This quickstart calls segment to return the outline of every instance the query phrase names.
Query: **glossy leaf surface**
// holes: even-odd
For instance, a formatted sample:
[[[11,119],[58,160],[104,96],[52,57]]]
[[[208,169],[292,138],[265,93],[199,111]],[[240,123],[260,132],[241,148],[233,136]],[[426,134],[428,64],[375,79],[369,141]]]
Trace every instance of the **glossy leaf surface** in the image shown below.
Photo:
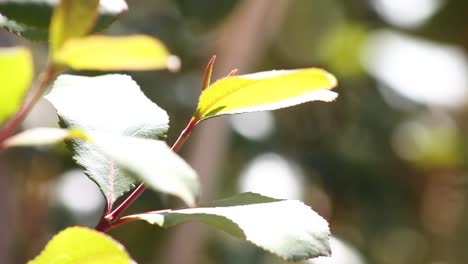
[[[2,22],[0,19],[0,26],[5,28],[10,31],[28,39],[39,40],[47,40],[49,28],[54,8],[59,4],[60,0],[0,0],[0,14],[8,19],[8,23]],[[109,25],[122,13],[128,10],[128,6],[124,0],[101,0],[99,4],[97,22],[93,30],[94,31],[99,31],[105,28]],[[78,0],[74,2],[86,3],[87,0]],[[12,27],[13,22],[16,26]]]
[[[259,111],[279,109],[311,101],[331,101],[338,97],[336,93],[328,90],[336,86],[337,82],[334,76],[321,69],[310,68],[308,69],[271,71],[245,75],[227,77],[217,81],[204,90],[200,97],[195,117],[201,120],[220,115]]]
[[[122,245],[107,235],[85,227],[71,227],[62,231],[52,238],[41,253],[34,259],[27,264],[49,264],[53,263],[68,264],[99,264],[103,263],[126,264],[134,263]]]
[[[155,190],[174,195],[180,197],[184,202],[190,206],[195,206],[199,193],[199,184],[196,172],[181,158],[170,149],[164,141],[124,136],[115,136],[103,134],[90,134],[91,140],[101,150],[113,160],[119,167],[129,171],[145,183],[149,187]]]
[[[177,70],[180,66],[180,62],[178,58],[170,53],[166,47],[158,40],[149,36],[141,35],[122,37],[115,37],[95,35],[68,41],[60,51],[55,56],[56,62],[66,65],[74,69],[81,70],[100,70],[104,71],[117,70],[153,70],[162,69]]]
[[[199,221],[224,231],[238,238],[246,240],[262,248],[287,260],[302,260],[319,256],[325,256],[330,254],[329,238],[330,234],[327,222],[309,207],[298,201],[292,200],[279,200],[252,193],[245,193],[230,198],[208,203],[199,208],[153,212],[129,216],[124,218],[140,219],[164,227],[169,227],[191,221]]]
[[[50,33],[49,39],[51,48],[52,57],[54,60],[55,52],[59,50],[67,40],[84,36],[93,28],[96,19],[99,0],[84,0],[80,1],[72,0],[61,0],[59,4],[55,9],[52,18],[49,31]]]
[[[30,85],[33,75],[33,67],[31,54],[27,48],[0,48],[0,125],[3,123],[20,108],[23,99]]]
[[[163,138],[167,132],[169,119],[166,112],[148,99],[142,92],[137,84],[127,75],[112,74],[96,77],[88,77],[68,75],[60,75],[54,84],[52,91],[46,97],[56,108],[61,121],[61,125],[66,128],[78,128],[86,133],[98,131],[104,133],[150,138]],[[92,180],[96,182],[107,199],[110,205],[119,197],[136,185],[133,177],[120,168],[94,145],[81,140],[72,141],[72,147],[75,153],[74,157],[78,163],[85,168],[85,172]]]

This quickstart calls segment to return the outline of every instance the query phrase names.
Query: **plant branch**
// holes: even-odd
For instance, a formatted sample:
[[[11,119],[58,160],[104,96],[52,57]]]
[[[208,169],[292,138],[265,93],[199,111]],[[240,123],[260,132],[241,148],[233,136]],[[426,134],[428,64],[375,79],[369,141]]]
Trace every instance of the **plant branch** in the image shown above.
[[[117,225],[120,225],[129,221],[128,219],[123,219],[126,221],[122,221],[119,217],[146,189],[145,185],[142,182],[116,209],[109,213],[107,212],[112,208],[107,207],[105,212],[95,229],[99,231],[105,232],[113,228]],[[181,147],[189,136],[193,130],[200,121],[197,111],[194,117],[192,117],[171,148],[173,152],[178,152]],[[214,63],[216,59],[216,54],[209,61],[205,70],[202,85],[202,92],[210,85],[212,72]],[[234,75],[238,71],[235,68],[228,76]]]
[[[146,188],[143,183],[142,183],[114,210],[110,213],[108,214],[104,217],[108,222],[112,222],[113,221],[117,218],[142,194]]]
[[[191,119],[178,138],[171,148],[174,152],[178,152],[180,148],[185,142],[188,137],[196,126],[200,121],[198,118],[192,117]]]
[[[146,186],[142,183],[114,210],[110,213],[102,217],[95,229],[102,232],[105,232],[113,228],[117,225],[119,225],[135,220],[133,219],[117,219],[145,190]],[[200,121],[193,116],[187,125],[171,148],[176,153],[184,143],[195,127],[198,123]]]
[[[138,220],[142,220],[135,215],[132,216],[128,216],[123,218],[118,219],[111,224],[107,225],[108,226],[103,226],[103,228],[98,231],[105,232],[107,232],[121,225]],[[171,209],[165,209],[161,210],[153,211],[143,213],[143,214],[150,213],[162,213],[171,211]]]
[[[95,229],[102,232],[107,232],[121,225],[137,220],[138,219],[130,218],[121,218],[111,223],[107,222],[104,217],[103,217],[97,227]]]
[[[11,118],[7,121],[5,125],[1,128],[0,133],[0,149],[2,148],[1,146],[6,139],[16,130],[33,107],[41,97],[48,85],[56,76],[60,71],[59,69],[50,64],[49,64],[41,75],[39,80],[36,85],[31,89],[31,94],[24,102],[20,110]]]

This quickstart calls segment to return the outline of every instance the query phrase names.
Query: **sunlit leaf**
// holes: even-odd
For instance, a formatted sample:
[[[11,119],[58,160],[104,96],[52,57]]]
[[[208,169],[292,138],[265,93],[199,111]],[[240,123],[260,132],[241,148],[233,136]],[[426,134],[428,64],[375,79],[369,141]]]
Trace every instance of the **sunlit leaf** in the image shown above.
[[[54,263],[67,264],[100,264],[104,263],[123,264],[135,263],[130,257],[123,246],[109,236],[95,230],[84,227],[71,227],[62,231],[52,238],[41,253],[34,259],[28,262],[28,264],[50,264]]]
[[[331,101],[338,97],[336,93],[328,90],[336,86],[337,82],[334,76],[321,69],[311,68],[307,69],[270,71],[238,76],[232,76],[219,80],[204,90],[200,97],[195,117],[200,120],[220,115],[229,114],[278,109],[316,100],[325,101]]]
[[[128,75],[111,74],[97,77],[88,77],[68,75],[62,75],[57,78],[50,93],[46,97],[55,107],[61,120],[61,126],[68,128],[78,128],[86,133],[97,131],[104,133],[128,135],[149,138],[163,138],[167,130],[169,121],[166,112],[148,99],[141,91],[138,85]],[[85,172],[92,180],[96,182],[107,199],[109,205],[135,185],[135,181],[133,177],[120,168],[94,145],[81,140],[76,140],[71,143],[74,150],[76,162],[85,168]]]
[[[199,221],[224,231],[234,236],[248,241],[262,248],[287,260],[302,260],[319,256],[325,256],[330,254],[329,238],[330,234],[327,222],[310,208],[299,201],[291,200],[279,200],[252,193],[245,193],[233,197],[205,204],[204,207],[178,210],[171,210],[133,215],[123,218],[140,219],[164,227],[169,227],[191,221]]]
[[[87,136],[81,131],[76,129],[72,130],[56,128],[32,128],[34,129],[27,130],[8,138],[4,143],[3,143],[5,147],[16,147],[35,146],[53,144],[57,143],[64,140],[76,139],[80,139],[87,140]]]
[[[114,162],[116,168],[120,168],[130,173],[145,182],[147,186],[155,190],[174,195],[179,197],[190,206],[194,206],[199,194],[199,184],[196,172],[182,159],[169,148],[164,141],[157,140],[103,133],[90,133],[86,134],[80,130],[76,129],[44,128],[34,128],[20,133],[7,139],[4,144],[5,147],[14,147],[35,146],[53,144],[65,140],[79,139],[90,142],[94,145]]]
[[[96,19],[99,0],[83,0],[79,1],[75,0],[61,0],[59,4],[55,9],[52,18],[49,31],[50,34],[49,38],[51,49],[52,57],[54,60],[55,52],[59,50],[67,40],[84,36],[93,28]]]
[[[0,125],[19,109],[23,98],[27,91],[33,77],[33,67],[31,54],[27,48],[0,48]]]
[[[199,186],[197,174],[187,163],[170,149],[164,141],[124,136],[115,136],[103,134],[90,134],[91,140],[120,167],[125,169],[131,172],[142,180],[149,187],[155,190],[171,194],[179,197],[190,206],[194,206],[199,193]]]
[[[67,65],[78,70],[147,70],[162,69],[177,70],[180,66],[180,60],[175,56],[170,54],[166,47],[158,40],[149,36],[141,35],[117,37],[93,35],[83,38],[71,40],[65,43],[64,47],[55,55],[56,62]]]
[[[59,0],[0,0],[0,13],[8,19],[9,23],[3,23],[0,19],[0,26],[23,37],[35,40],[47,40],[48,32],[51,19],[54,7],[58,5]],[[109,25],[122,13],[128,10],[128,6],[124,0],[100,0],[98,11],[99,15],[93,31],[100,31]],[[74,2],[85,3],[87,0],[74,1]]]

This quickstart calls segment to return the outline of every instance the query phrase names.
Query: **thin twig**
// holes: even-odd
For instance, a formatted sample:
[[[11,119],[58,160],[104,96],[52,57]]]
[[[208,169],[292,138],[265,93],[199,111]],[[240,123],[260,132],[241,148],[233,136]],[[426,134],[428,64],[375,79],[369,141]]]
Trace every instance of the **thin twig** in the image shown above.
[[[122,224],[131,221],[126,218],[124,222],[119,217],[128,207],[132,205],[135,200],[144,192],[146,188],[143,182],[116,208],[116,209],[109,213],[107,213],[107,210],[111,210],[111,208],[106,208],[106,213],[104,213],[95,229],[99,231],[105,232],[113,228],[117,225],[121,225]],[[201,121],[197,111],[194,117],[192,117],[176,141],[171,148],[173,152],[178,152],[197,124]],[[204,78],[202,84],[202,92],[210,85],[212,72],[214,63],[216,59],[216,55],[214,55],[208,63],[204,73]],[[230,75],[234,75],[237,71],[237,69],[231,71]]]
[[[130,222],[130,220],[126,221],[121,221],[122,219],[117,218],[145,191],[146,187],[142,182],[115,210],[110,213],[102,217],[95,229],[99,231],[105,232],[115,227],[115,225],[120,225],[127,222]],[[187,125],[171,148],[176,153],[184,143],[190,134],[198,123],[199,119],[192,118]]]

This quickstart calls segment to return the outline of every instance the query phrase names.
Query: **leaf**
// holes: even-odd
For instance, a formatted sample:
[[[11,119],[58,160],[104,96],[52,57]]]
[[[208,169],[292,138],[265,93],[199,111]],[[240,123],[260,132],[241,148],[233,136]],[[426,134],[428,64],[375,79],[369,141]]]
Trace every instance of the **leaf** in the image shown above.
[[[310,208],[299,201],[291,200],[279,200],[252,193],[245,193],[229,198],[209,203],[205,207],[177,210],[171,210],[138,214],[121,218],[141,220],[164,227],[169,227],[191,221],[199,221],[224,231],[234,236],[248,241],[262,248],[287,260],[303,260],[314,257],[330,255],[329,238],[330,234],[327,222]]]
[[[171,194],[179,197],[190,206],[194,206],[199,194],[199,186],[198,177],[195,171],[181,158],[170,149],[163,141],[133,137],[115,135],[103,133],[92,133],[87,135],[80,130],[76,129],[71,130],[56,128],[34,128],[20,133],[7,139],[4,144],[5,147],[16,147],[33,146],[51,144],[64,140],[80,139],[90,142],[97,147],[119,167],[137,177],[143,181],[150,187],[158,191]]]
[[[84,227],[70,227],[60,232],[50,240],[43,251],[34,259],[28,262],[28,264],[49,264],[53,263],[68,264],[98,264],[102,263],[125,264],[135,263],[130,257],[123,246],[109,236],[94,230]]]
[[[33,75],[33,66],[31,54],[29,50],[25,48],[0,48],[0,125],[3,123],[20,108],[23,99],[30,85]]]
[[[313,68],[308,69],[272,71],[238,76],[230,76],[217,81],[202,92],[199,101],[195,116],[198,120],[202,120],[216,116],[230,114],[279,109],[311,101],[319,100],[324,101],[331,101],[338,97],[336,93],[328,90],[336,86],[337,82],[334,76],[321,69]]]
[[[86,37],[72,40],[65,43],[64,47],[55,55],[56,62],[67,65],[76,70],[100,70],[104,71],[119,70],[146,70],[163,69],[167,68],[174,71],[180,67],[180,60],[175,56],[170,54],[166,47],[157,39],[144,35],[140,35],[121,37],[114,37],[94,35]]]
[[[118,134],[149,138],[162,138],[167,131],[169,119],[166,112],[148,99],[141,91],[138,85],[128,75],[110,74],[97,77],[88,77],[68,75],[60,75],[55,82],[52,90],[46,97],[55,107],[61,120],[61,126],[68,128],[78,128],[86,133],[98,131],[102,133]],[[74,159],[85,168],[85,172],[91,179],[97,183],[110,205],[119,197],[132,188],[135,184],[134,178],[116,165],[94,145],[83,141],[72,141],[71,145],[75,153]]]
[[[63,140],[77,139],[88,140],[87,136],[81,131],[76,129],[70,130],[66,129],[54,128],[32,128],[34,129],[27,130],[8,138],[4,143],[4,147],[18,147],[33,146],[53,144],[57,143]]]
[[[51,48],[51,54],[54,61],[55,54],[63,45],[66,41],[74,38],[78,38],[86,35],[94,26],[97,14],[97,9],[99,4],[99,0],[83,0],[79,1],[75,0],[61,0],[57,7],[55,8],[50,25],[49,33],[50,33],[49,39]]]
[[[199,194],[199,184],[196,172],[181,158],[170,149],[164,141],[124,136],[116,136],[104,134],[89,134],[91,140],[120,167],[125,168],[141,179],[148,186],[155,190],[171,194],[179,197],[190,206],[195,206],[196,200]]]
[[[0,12],[4,17],[8,18],[9,23],[3,23],[0,19],[0,26],[5,28],[10,31],[28,39],[39,40],[47,40],[49,27],[53,12],[53,9],[59,4],[60,0],[0,0]],[[100,31],[108,26],[122,13],[127,11],[128,7],[125,0],[101,0],[99,5],[97,22],[93,30],[95,32]],[[11,27],[12,23],[16,25],[15,27]],[[76,2],[82,2],[78,1],[73,1]]]
[[[0,27],[3,28],[8,31],[17,35],[34,41],[43,40],[47,40],[48,36],[48,31],[44,29],[34,28],[26,26],[9,19],[4,16],[3,17],[0,13]]]

